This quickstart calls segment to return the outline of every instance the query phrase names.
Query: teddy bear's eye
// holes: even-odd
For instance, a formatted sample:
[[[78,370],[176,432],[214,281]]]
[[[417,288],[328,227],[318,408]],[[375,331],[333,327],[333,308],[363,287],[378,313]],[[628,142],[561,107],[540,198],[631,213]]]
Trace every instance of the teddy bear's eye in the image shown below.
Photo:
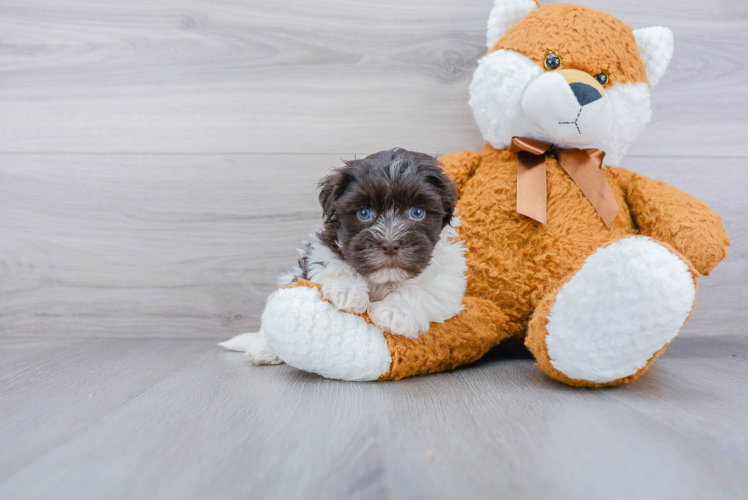
[[[602,72],[598,74],[593,77],[604,87],[609,83],[609,80],[608,75],[604,72]]]
[[[544,61],[544,66],[546,70],[554,70],[560,67],[561,63],[560,57],[555,54],[551,52],[546,57]]]

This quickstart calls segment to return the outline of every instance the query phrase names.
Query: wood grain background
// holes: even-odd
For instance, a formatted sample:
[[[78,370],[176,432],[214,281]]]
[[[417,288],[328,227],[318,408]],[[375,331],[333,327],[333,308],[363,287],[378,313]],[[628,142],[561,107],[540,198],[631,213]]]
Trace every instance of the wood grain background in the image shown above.
[[[0,0],[0,335],[224,337],[256,328],[265,296],[274,288],[275,276],[294,261],[294,248],[319,219],[314,187],[320,176],[346,159],[396,145],[435,154],[482,147],[482,140],[467,105],[467,88],[478,58],[484,53],[485,25],[492,1],[424,0],[409,1],[131,0],[124,2]],[[584,5],[607,11],[636,27],[664,24],[676,31],[676,58],[653,95],[654,119],[623,165],[694,193],[722,214],[733,241],[729,259],[701,282],[698,307],[683,336],[745,335],[748,316],[748,200],[748,3],[741,1],[666,0],[644,1],[585,0]]]

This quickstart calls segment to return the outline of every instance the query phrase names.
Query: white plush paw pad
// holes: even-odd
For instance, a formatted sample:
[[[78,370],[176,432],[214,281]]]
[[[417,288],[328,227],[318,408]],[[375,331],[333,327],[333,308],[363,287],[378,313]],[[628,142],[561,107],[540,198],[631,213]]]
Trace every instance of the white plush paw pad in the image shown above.
[[[270,348],[286,363],[296,368],[334,379],[357,381],[375,380],[388,371],[392,361],[388,346],[381,329],[365,321],[362,317],[342,312],[332,304],[323,300],[318,289],[304,287],[277,290],[268,300],[262,319],[262,328]]]
[[[369,304],[369,292],[366,286],[358,283],[353,283],[345,285],[341,284],[324,285],[322,291],[325,297],[329,299],[333,304],[341,310],[357,314],[365,312]]]
[[[419,321],[416,312],[411,308],[407,306],[385,300],[374,302],[369,306],[368,314],[373,323],[380,327],[385,331],[410,338],[415,338],[423,331],[428,330],[428,322],[422,325],[423,321]]]
[[[583,266],[559,292],[548,318],[546,343],[551,363],[558,370],[570,378],[598,383],[606,383],[635,374],[659,350],[674,338],[692,310],[695,298],[695,282],[685,262],[663,246],[645,237],[630,237],[611,244],[598,250],[586,260]]]

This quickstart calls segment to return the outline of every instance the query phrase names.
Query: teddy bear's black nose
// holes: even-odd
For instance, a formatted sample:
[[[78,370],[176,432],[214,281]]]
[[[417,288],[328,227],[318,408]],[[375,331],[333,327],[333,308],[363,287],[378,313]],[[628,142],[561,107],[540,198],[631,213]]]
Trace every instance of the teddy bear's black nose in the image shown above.
[[[580,106],[584,106],[603,98],[600,92],[592,86],[581,82],[575,82],[570,84],[569,84]]]

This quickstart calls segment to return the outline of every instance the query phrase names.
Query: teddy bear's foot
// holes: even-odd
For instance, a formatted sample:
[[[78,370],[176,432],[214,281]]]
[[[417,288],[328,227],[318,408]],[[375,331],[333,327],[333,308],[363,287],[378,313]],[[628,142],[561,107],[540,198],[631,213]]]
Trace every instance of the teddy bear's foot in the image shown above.
[[[284,362],[296,368],[329,378],[354,381],[365,381],[376,380],[390,369],[392,358],[382,330],[366,321],[363,317],[341,311],[331,303],[323,299],[319,290],[312,286],[293,286],[278,290],[269,298],[262,316],[262,329],[269,347]]]
[[[556,292],[540,303],[529,325],[526,345],[536,357],[539,368],[555,379],[577,386],[597,387],[624,383],[638,378],[676,335],[689,316],[695,301],[695,271],[673,250],[646,237],[628,237],[599,249],[586,260],[581,269]]]

